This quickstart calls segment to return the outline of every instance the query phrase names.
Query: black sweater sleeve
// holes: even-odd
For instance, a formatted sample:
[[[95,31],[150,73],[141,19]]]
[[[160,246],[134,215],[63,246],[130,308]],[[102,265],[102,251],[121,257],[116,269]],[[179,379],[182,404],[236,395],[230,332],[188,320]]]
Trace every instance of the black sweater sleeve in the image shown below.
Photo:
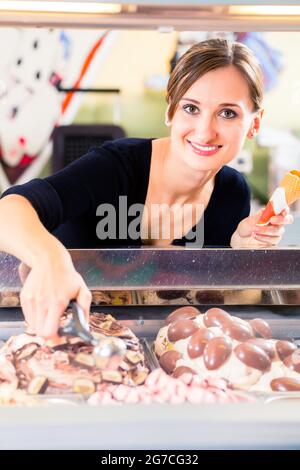
[[[75,219],[84,216],[88,217],[96,213],[96,207],[101,202],[115,203],[117,191],[117,170],[114,166],[114,159],[104,147],[92,149],[88,153],[57,173],[44,179],[35,179],[25,184],[12,187],[3,193],[2,197],[11,194],[18,194],[27,198],[37,212],[40,219],[43,224],[49,231],[53,231],[61,224],[69,220]]]

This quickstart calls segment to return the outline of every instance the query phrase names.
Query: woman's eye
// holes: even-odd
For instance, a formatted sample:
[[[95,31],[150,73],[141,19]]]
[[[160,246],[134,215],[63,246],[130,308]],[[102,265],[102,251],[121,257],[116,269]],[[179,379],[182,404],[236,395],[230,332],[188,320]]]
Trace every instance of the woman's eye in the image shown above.
[[[224,109],[220,112],[220,116],[225,118],[226,119],[231,119],[236,117],[237,115],[238,114],[234,111],[230,109]]]
[[[188,105],[184,105],[183,108],[188,114],[195,114],[200,110],[197,107],[197,106],[190,104],[186,104]]]

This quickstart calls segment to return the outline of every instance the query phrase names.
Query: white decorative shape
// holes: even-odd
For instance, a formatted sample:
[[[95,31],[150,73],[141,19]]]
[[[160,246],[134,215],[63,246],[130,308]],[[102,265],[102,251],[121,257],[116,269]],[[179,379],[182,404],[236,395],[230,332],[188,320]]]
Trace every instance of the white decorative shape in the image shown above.
[[[274,212],[277,215],[281,213],[284,209],[287,209],[288,205],[286,199],[285,193],[285,189],[282,187],[278,187],[274,192],[270,200],[271,200],[273,204]]]

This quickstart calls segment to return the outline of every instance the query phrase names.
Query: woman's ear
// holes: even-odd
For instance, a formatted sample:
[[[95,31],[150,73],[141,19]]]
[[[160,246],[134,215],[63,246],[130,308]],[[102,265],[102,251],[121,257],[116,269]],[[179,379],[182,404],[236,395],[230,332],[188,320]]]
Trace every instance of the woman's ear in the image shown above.
[[[168,115],[169,113],[169,106],[168,106],[165,113],[165,122],[166,126],[170,126],[171,124],[171,122]]]
[[[251,139],[257,135],[259,131],[261,123],[261,121],[264,111],[264,109],[262,109],[256,113],[255,117],[254,117],[247,135],[248,138]]]

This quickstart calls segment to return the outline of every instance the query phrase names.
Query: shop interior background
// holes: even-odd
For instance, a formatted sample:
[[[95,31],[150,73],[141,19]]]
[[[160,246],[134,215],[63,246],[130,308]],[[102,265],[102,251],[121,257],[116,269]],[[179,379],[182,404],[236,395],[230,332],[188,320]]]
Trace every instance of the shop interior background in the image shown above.
[[[136,30],[124,30],[120,31],[31,28],[0,28],[0,39],[2,47],[0,67],[0,192],[13,184],[23,183],[35,177],[48,175],[53,172],[58,158],[53,149],[53,137],[57,139],[57,128],[63,125],[83,125],[116,126],[128,137],[163,137],[169,133],[164,121],[166,105],[165,92],[169,73],[177,58],[192,44],[208,37],[223,36],[242,41],[254,50],[262,65],[265,78],[265,110],[262,129],[255,140],[246,142],[244,149],[232,165],[245,174],[252,190],[254,210],[266,203],[270,194],[285,172],[300,167],[300,64],[298,49],[300,32],[268,32],[228,33],[195,31],[167,32]],[[296,216],[295,224],[288,228],[281,244],[285,246],[300,245],[300,203],[292,208]],[[76,148],[76,139],[68,144]]]

